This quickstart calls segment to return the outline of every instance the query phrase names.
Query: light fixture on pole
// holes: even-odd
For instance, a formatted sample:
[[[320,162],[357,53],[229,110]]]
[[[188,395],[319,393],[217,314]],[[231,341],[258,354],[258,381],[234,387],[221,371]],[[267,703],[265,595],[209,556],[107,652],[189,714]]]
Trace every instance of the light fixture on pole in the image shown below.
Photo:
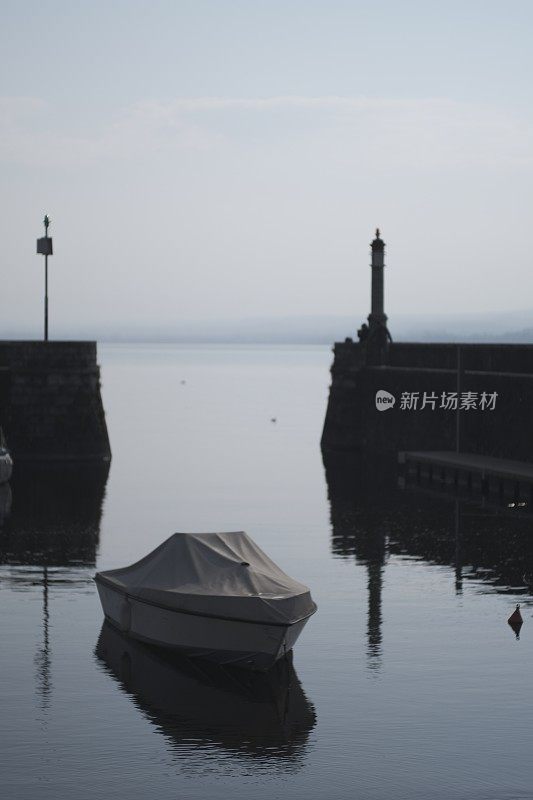
[[[47,214],[44,218],[45,236],[37,239],[37,253],[45,255],[45,289],[44,312],[44,340],[48,342],[48,256],[53,254],[52,238],[48,236],[48,229],[51,221]]]

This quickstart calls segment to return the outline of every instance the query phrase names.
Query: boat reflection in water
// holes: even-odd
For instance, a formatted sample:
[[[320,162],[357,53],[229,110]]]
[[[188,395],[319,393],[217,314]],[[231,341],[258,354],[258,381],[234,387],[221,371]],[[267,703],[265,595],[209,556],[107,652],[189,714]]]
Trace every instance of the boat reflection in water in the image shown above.
[[[135,704],[169,741],[174,751],[184,747],[189,753],[192,742],[254,759],[254,770],[261,761],[269,768],[293,770],[301,764],[308,737],[315,724],[316,719],[313,707],[307,699],[294,670],[290,654],[266,674],[219,666],[208,662],[192,661],[174,653],[143,644],[122,634],[107,622],[103,623],[95,653],[124,690],[131,695]],[[205,762],[198,761],[198,770],[205,769]]]
[[[9,515],[11,510],[12,498],[11,488],[9,484],[2,484],[0,487],[0,530],[3,528]]]

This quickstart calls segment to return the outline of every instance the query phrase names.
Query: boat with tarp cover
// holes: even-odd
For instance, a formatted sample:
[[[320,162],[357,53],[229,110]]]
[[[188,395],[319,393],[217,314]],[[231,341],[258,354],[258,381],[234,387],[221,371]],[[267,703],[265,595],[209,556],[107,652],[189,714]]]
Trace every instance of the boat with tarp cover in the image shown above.
[[[175,533],[152,552],[131,566],[96,573],[95,578],[105,617],[121,631],[139,640],[155,645],[180,651],[190,657],[200,657],[222,664],[231,664],[257,670],[267,670],[292,649],[309,618],[316,610],[309,588],[284,573],[244,531],[220,533]]]

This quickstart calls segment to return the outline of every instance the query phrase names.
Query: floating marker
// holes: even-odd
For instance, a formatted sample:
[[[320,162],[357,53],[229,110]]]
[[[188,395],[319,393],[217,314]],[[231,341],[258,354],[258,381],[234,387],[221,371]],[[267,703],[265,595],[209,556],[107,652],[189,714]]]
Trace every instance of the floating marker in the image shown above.
[[[523,624],[523,619],[521,615],[520,608],[520,604],[517,604],[515,611],[511,615],[508,620],[508,624],[512,629],[516,636],[516,638],[518,641],[521,628]]]

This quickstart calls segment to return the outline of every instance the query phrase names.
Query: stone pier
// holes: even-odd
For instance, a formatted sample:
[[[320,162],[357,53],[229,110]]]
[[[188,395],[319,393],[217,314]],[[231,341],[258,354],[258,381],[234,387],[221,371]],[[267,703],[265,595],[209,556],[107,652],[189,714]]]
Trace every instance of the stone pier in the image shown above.
[[[89,460],[110,461],[111,453],[100,389],[100,374],[97,358],[96,341],[0,341],[0,424],[15,462],[22,460]]]

